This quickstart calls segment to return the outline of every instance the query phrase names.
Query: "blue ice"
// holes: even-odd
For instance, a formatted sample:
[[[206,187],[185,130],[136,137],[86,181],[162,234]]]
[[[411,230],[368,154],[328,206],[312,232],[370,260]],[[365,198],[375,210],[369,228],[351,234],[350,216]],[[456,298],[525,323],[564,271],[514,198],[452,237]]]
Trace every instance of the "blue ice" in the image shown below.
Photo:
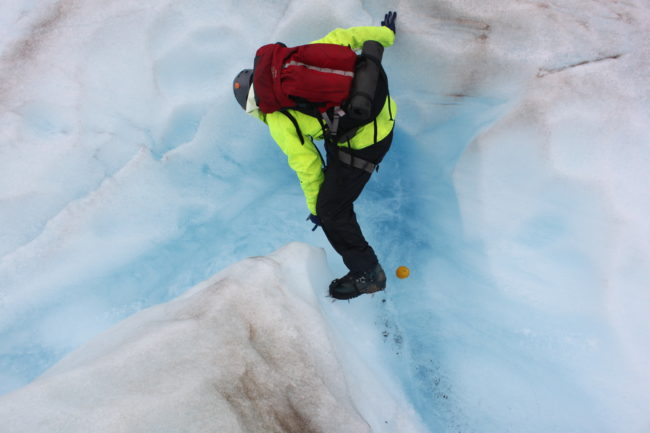
[[[597,3],[581,0],[574,4],[479,2],[452,4],[411,0],[399,3],[397,44],[386,50],[385,62],[399,110],[394,146],[356,205],[362,228],[388,270],[407,264],[413,273],[407,281],[391,277],[387,293],[341,306],[322,306],[323,320],[342,343],[366,349],[358,358],[380,366],[404,396],[430,431],[523,432],[646,432],[650,426],[645,407],[650,400],[648,294],[650,277],[649,178],[649,81],[650,53],[647,48],[649,11],[642,1]],[[374,25],[391,5],[346,1],[334,8],[322,1],[226,2],[113,2],[109,5],[18,1],[0,12],[0,367],[0,391],[8,398],[75,350],[101,341],[101,333],[144,309],[171,301],[240,259],[267,255],[296,240],[325,249],[332,276],[344,273],[344,267],[320,231],[311,232],[299,184],[263,125],[240,112],[229,90],[234,73],[250,64],[255,48],[268,41],[307,42],[338,26]],[[367,375],[362,362],[350,360],[351,375]],[[369,406],[369,395],[353,389],[356,404]]]

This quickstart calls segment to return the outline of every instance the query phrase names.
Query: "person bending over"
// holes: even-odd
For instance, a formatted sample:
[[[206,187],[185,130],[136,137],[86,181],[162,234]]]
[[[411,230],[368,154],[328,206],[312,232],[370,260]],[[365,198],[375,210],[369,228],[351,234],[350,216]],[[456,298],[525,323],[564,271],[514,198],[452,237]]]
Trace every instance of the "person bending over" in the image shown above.
[[[233,85],[236,100],[247,113],[263,121],[268,127],[271,135],[288,158],[288,164],[297,173],[310,213],[308,219],[322,228],[331,245],[341,256],[349,271],[346,275],[331,282],[328,293],[335,299],[348,299],[386,289],[386,276],[373,249],[365,239],[354,212],[354,203],[391,146],[397,105],[389,95],[387,79],[380,62],[383,49],[394,43],[396,13],[388,12],[380,26],[355,27],[334,30],[322,38],[302,47],[289,48],[280,43],[264,46],[256,53],[254,69],[244,69],[235,78]],[[313,140],[324,140],[327,159],[326,165]]]

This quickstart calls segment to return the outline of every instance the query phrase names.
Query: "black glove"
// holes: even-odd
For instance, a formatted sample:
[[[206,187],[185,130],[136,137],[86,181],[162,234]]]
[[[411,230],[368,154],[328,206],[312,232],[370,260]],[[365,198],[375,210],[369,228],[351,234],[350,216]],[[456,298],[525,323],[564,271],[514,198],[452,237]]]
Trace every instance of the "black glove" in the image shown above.
[[[320,225],[321,227],[321,222],[319,217],[315,215],[311,214],[305,219],[310,221],[314,224],[314,228],[313,226],[312,231],[315,231]]]
[[[384,20],[381,23],[382,26],[385,26],[392,30],[395,34],[396,32],[395,20],[396,21],[397,12],[389,11],[385,16]]]

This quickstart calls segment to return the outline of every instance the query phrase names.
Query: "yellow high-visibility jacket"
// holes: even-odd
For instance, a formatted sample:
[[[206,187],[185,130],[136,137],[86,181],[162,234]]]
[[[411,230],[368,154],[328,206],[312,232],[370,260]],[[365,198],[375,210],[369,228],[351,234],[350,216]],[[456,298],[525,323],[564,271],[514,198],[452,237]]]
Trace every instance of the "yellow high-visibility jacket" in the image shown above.
[[[320,122],[315,118],[295,110],[288,110],[297,122],[304,137],[304,144],[302,144],[295,126],[288,117],[278,111],[270,114],[264,114],[257,110],[251,114],[262,120],[268,125],[271,135],[288,158],[289,165],[297,174],[310,212],[316,216],[316,206],[319,190],[324,178],[320,156],[313,140],[323,140],[323,133]],[[335,29],[323,38],[311,43],[328,43],[348,46],[354,50],[360,49],[365,41],[370,40],[376,41],[387,47],[393,44],[395,35],[393,31],[384,26],[370,26],[366,27],[354,27],[346,29]],[[386,102],[377,119],[377,142],[383,139],[393,130],[395,116],[397,111],[395,102],[388,96]],[[359,128],[356,134],[349,142],[352,149],[361,149],[374,144],[374,126],[371,122]],[[347,142],[338,146],[348,146]]]

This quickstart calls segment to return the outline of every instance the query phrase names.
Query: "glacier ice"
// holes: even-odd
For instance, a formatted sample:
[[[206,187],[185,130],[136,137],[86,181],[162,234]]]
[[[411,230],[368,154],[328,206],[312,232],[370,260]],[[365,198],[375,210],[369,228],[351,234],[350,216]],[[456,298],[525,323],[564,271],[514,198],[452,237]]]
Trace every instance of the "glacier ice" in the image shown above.
[[[355,349],[332,335],[318,300],[331,278],[323,250],[294,242],[267,256],[246,259],[227,268],[175,300],[138,312],[68,356],[31,384],[0,398],[0,417],[3,421],[2,429],[13,432],[167,432],[190,431],[259,432],[280,431],[350,433],[393,431],[424,432],[415,413],[404,398],[389,387],[390,377],[376,377],[376,367],[354,366],[361,374],[353,373],[341,359],[350,358]],[[349,386],[365,395],[357,406],[350,396]],[[373,401],[373,405],[363,404],[365,399]]]
[[[333,340],[354,345],[365,362],[346,360],[357,375],[368,362],[387,370],[432,431],[533,432],[648,431],[650,333],[648,284],[650,280],[649,183],[650,91],[649,9],[645,1],[576,0],[570,4],[547,1],[404,1],[398,2],[398,41],[384,53],[393,95],[400,107],[394,146],[359,201],[358,214],[365,232],[388,269],[407,264],[413,273],[406,281],[391,279],[385,296],[358,300],[348,305],[320,305]],[[0,393],[23,387],[69,353],[124,318],[178,296],[240,258],[265,255],[294,240],[324,247],[334,276],[345,271],[320,232],[310,233],[299,185],[262,125],[244,117],[231,97],[230,82],[260,44],[281,40],[295,45],[321,36],[336,26],[373,25],[394,4],[344,1],[260,1],[118,1],[20,0],[3,6],[0,16]],[[380,403],[353,386],[348,391],[358,408]]]

